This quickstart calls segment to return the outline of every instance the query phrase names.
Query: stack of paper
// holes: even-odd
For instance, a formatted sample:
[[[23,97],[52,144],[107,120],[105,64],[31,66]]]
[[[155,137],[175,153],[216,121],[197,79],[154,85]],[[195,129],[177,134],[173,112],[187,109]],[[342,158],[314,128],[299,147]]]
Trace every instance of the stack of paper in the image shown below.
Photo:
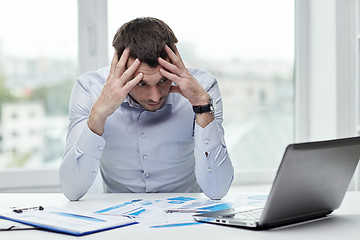
[[[156,200],[136,199],[122,203],[98,211],[95,213],[118,216],[125,216],[133,218],[146,228],[151,227],[149,228],[171,227],[198,224],[202,224],[195,221],[193,217],[195,213],[227,209],[231,207],[232,204],[216,200],[211,200],[207,198],[193,198],[180,196],[171,198]]]

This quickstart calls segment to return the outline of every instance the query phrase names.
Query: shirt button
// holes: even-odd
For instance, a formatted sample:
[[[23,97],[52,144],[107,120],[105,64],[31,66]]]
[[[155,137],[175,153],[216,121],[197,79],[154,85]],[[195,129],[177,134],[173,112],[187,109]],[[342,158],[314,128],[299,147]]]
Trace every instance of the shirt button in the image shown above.
[[[101,151],[103,148],[103,146],[98,146],[98,150]]]
[[[207,139],[205,139],[204,142],[207,146],[209,144],[209,140]]]
[[[97,172],[95,171],[93,171],[92,174],[94,176],[96,176]]]
[[[149,156],[145,155],[143,157],[144,160],[148,158],[147,157]]]
[[[145,173],[145,177],[149,177],[150,174],[149,173]]]
[[[141,133],[141,137],[144,138],[145,138],[145,133]]]
[[[209,167],[208,170],[209,173],[213,170]]]

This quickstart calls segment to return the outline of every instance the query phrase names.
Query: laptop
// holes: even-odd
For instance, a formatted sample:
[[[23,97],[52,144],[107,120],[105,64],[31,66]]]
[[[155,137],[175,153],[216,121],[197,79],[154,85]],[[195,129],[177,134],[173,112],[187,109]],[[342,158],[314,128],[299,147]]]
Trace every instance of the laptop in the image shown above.
[[[266,202],[262,208],[258,208],[245,211],[240,211],[234,208],[225,210],[203,213],[194,215],[195,220],[203,222],[234,226],[260,230],[283,226],[324,217],[330,214],[341,205],[342,202],[360,158],[360,137],[352,137],[332,140],[294,144],[288,145],[285,152]]]

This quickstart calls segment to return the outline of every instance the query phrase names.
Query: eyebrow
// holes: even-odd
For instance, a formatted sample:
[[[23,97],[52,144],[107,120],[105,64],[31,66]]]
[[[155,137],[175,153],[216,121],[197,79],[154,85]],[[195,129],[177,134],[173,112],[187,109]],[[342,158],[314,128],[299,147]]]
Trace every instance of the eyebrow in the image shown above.
[[[142,80],[137,83],[144,83],[148,84],[148,82],[146,80]],[[167,78],[166,77],[162,77],[158,82],[163,81],[161,80],[166,80]]]

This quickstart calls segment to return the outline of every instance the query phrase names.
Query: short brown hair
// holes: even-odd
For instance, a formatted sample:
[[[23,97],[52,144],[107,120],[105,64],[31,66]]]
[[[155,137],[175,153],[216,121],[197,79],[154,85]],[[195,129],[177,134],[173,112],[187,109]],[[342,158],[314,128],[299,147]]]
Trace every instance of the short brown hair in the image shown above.
[[[130,57],[135,58],[139,58],[140,61],[147,63],[150,67],[154,67],[158,66],[158,57],[166,58],[168,57],[164,49],[166,43],[174,52],[175,45],[178,41],[174,33],[166,23],[158,19],[150,17],[145,17],[143,18],[137,18],[126,23],[120,27],[114,37],[112,44],[120,57],[125,48],[129,46],[130,53]]]

